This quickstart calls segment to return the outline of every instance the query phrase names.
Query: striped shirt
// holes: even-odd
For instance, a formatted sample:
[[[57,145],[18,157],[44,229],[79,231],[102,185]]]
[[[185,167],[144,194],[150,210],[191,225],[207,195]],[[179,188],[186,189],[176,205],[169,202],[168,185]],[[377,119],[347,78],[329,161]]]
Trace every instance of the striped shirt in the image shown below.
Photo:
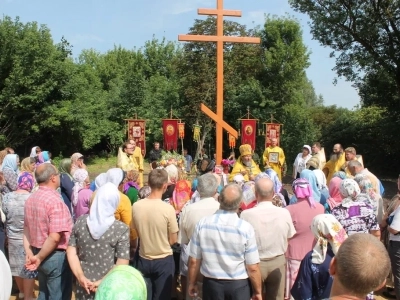
[[[247,222],[239,218],[236,212],[230,212],[222,210],[218,210],[212,216],[204,217],[198,222],[189,244],[189,255],[194,258],[202,260],[200,272],[206,277],[217,279],[236,280],[249,278],[248,276],[245,265],[249,265],[256,264],[260,261],[253,227]]]

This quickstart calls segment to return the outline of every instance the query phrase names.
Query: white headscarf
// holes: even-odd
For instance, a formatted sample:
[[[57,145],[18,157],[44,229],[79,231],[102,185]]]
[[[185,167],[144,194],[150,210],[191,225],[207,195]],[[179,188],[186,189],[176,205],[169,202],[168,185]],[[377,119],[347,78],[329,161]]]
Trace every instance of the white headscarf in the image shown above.
[[[94,199],[90,209],[89,215],[87,219],[87,224],[92,237],[96,240],[100,239],[102,236],[114,222],[115,218],[114,214],[119,204],[120,199],[120,195],[118,189],[113,183],[108,182],[101,186],[97,191]]]
[[[118,168],[111,168],[113,169],[109,169],[106,174],[107,176],[106,182],[108,182],[112,183],[117,187],[121,184],[124,178],[124,173],[122,169]]]
[[[84,169],[78,169],[74,172],[73,177],[74,183],[72,201],[74,206],[76,206],[78,201],[78,194],[81,189],[85,187],[85,180],[86,180],[88,176],[88,172]]]
[[[96,190],[100,188],[102,186],[107,182],[107,175],[106,173],[102,173],[100,174],[95,178],[95,182]]]
[[[166,166],[165,169],[168,174],[168,184],[175,184],[178,180],[178,171],[177,167],[173,164]]]
[[[1,285],[0,294],[0,300],[7,300],[9,299],[11,295],[12,283],[12,276],[10,266],[7,260],[2,251],[0,251],[0,287]]]
[[[37,146],[33,147],[31,150],[30,157],[35,158],[36,158],[37,155],[36,150]]]

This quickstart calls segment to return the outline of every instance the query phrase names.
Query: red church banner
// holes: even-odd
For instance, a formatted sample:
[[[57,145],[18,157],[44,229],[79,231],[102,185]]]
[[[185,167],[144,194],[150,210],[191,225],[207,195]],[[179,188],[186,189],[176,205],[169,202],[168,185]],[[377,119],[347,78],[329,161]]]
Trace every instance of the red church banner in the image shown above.
[[[241,138],[241,144],[249,144],[252,148],[254,150],[256,146],[256,133],[257,129],[256,124],[257,119],[241,119],[241,129],[242,133]]]
[[[280,146],[280,128],[281,124],[273,123],[266,123],[266,140],[265,144],[266,146],[267,147],[271,145],[271,140],[272,138],[276,138],[277,140],[277,145]]]
[[[162,119],[163,125],[163,130],[164,142],[163,146],[164,150],[169,151],[173,150],[177,152],[178,142],[178,121],[180,120],[174,119],[164,119],[163,121]]]
[[[136,143],[137,147],[140,147],[143,156],[145,156],[146,152],[146,141],[145,136],[146,122],[145,120],[132,119],[128,120],[127,119],[128,125],[128,140],[133,139]]]

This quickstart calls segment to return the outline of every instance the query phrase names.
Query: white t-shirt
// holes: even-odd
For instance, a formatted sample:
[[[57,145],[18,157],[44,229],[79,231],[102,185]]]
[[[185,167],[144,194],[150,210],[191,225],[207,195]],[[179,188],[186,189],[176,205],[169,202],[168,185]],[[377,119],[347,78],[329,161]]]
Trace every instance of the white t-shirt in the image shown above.
[[[390,226],[390,228],[391,228],[397,231],[400,231],[400,205],[395,211],[390,214],[390,216],[394,216],[394,217]],[[395,235],[391,233],[390,232],[389,239],[391,241],[400,241],[400,235]]]
[[[295,175],[298,173],[300,173],[306,168],[306,164],[308,160],[313,156],[309,155],[307,155],[304,159],[302,153],[299,153],[296,158],[294,163],[293,166],[295,170]]]

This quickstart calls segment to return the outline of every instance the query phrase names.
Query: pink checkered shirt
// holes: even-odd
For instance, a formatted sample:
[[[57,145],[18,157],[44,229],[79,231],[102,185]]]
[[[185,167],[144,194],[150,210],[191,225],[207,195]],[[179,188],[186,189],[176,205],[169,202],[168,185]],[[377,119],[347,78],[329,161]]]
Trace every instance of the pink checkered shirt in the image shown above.
[[[30,245],[36,248],[41,248],[50,233],[65,233],[61,235],[61,239],[56,249],[65,249],[67,248],[73,225],[71,215],[67,207],[63,201],[60,194],[55,190],[46,187],[40,186],[38,190],[31,195],[26,201],[24,210],[24,225],[28,230],[30,237]]]

